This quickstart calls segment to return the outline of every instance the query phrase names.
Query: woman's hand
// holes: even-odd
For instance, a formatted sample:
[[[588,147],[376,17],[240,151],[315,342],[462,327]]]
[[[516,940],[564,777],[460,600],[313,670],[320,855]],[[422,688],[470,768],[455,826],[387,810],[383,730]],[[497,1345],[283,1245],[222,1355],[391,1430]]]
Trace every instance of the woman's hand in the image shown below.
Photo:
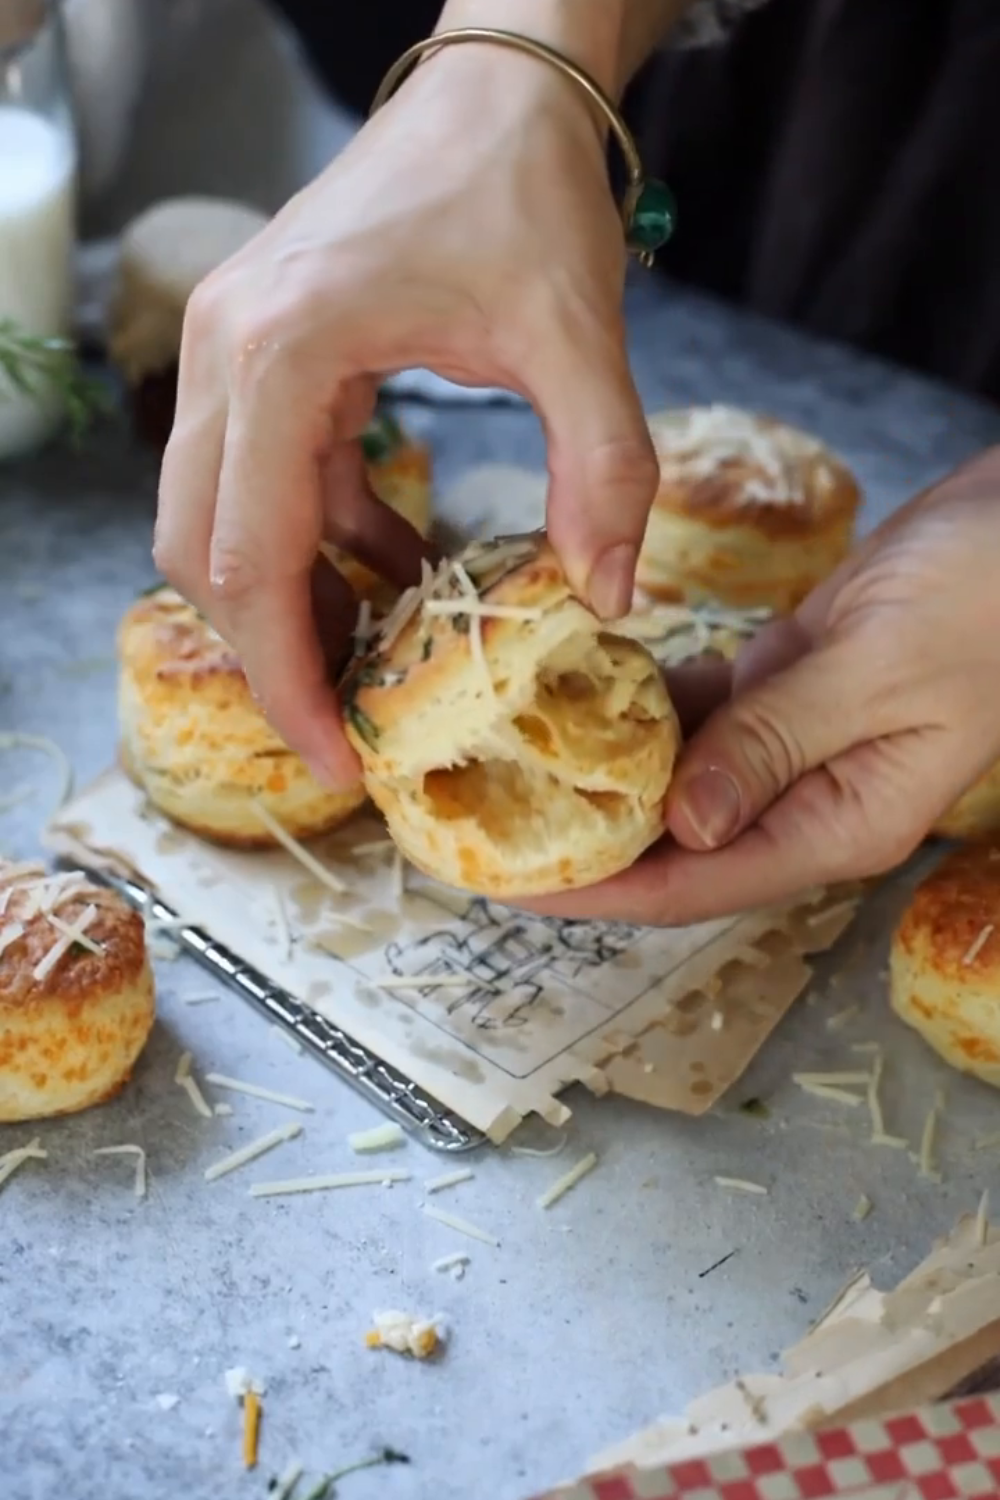
[[[658,925],[681,925],[779,901],[818,885],[882,874],[908,858],[943,811],[1000,756],[1000,448],[986,453],[905,507],[875,533],[790,619],[768,625],[739,656],[728,682],[708,679],[709,694],[718,704],[686,745],[671,792],[665,840],[622,876],[586,890],[531,904],[533,909],[565,917],[605,918]],[[704,685],[687,670],[680,679],[686,699]]]
[[[356,776],[356,762],[342,733],[317,617],[343,642],[345,587],[316,555],[323,539],[349,550],[401,586],[418,576],[422,547],[412,530],[371,497],[356,439],[370,416],[381,374],[422,365],[465,384],[502,385],[527,397],[542,418],[548,443],[550,535],[576,588],[609,618],[625,612],[657,468],[627,363],[620,307],[626,257],[620,220],[608,185],[602,135],[581,92],[554,70],[530,57],[489,46],[448,47],[425,64],[322,176],[291,202],[255,241],[195,291],[185,322],[176,424],[164,461],[155,551],[159,568],[237,650],[264,711],[287,742],[332,783]]]

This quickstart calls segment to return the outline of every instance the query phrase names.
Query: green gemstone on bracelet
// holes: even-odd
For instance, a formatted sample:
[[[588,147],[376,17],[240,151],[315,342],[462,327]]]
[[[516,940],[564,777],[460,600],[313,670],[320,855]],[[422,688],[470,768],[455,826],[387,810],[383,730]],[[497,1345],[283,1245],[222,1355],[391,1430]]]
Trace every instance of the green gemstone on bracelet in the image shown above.
[[[651,178],[644,183],[632,214],[628,232],[629,248],[638,253],[652,254],[666,244],[672,236],[676,225],[677,212],[676,201],[667,184]]]

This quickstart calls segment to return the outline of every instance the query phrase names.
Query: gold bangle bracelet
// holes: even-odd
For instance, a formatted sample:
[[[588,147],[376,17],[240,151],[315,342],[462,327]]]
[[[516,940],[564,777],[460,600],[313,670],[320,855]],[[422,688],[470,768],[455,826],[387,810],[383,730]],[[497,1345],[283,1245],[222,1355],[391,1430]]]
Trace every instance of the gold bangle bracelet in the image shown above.
[[[646,268],[652,265],[657,251],[671,238],[676,222],[676,206],[669,188],[655,179],[646,179],[636,143],[619,110],[597,82],[585,71],[553,48],[530,37],[498,29],[471,27],[441,32],[421,40],[407,50],[390,68],[379,87],[371,107],[370,117],[383,107],[422,59],[449,45],[472,43],[488,43],[523,52],[553,67],[578,85],[601,114],[615,138],[624,158],[628,180],[621,206],[621,215],[628,248]]]

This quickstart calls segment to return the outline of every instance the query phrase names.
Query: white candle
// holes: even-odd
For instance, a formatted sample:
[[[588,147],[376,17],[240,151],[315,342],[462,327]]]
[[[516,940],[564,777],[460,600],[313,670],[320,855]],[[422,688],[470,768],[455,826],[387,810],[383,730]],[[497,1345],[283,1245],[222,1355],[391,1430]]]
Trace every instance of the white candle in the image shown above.
[[[20,108],[0,105],[0,321],[10,319],[29,334],[62,338],[70,333],[72,306],[72,256],[74,237],[74,152],[66,133],[42,117]],[[0,370],[0,458],[27,451],[45,439],[60,420],[60,402],[50,393],[39,402],[15,391]]]

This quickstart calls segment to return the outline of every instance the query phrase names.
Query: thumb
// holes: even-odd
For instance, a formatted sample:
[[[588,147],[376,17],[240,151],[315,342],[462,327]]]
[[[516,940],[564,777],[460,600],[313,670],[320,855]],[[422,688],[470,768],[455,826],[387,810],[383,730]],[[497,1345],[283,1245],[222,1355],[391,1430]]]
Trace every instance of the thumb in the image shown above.
[[[611,334],[600,326],[583,339],[557,331],[538,343],[546,351],[531,383],[531,395],[546,431],[550,480],[547,509],[548,534],[575,591],[603,619],[619,618],[631,610],[636,562],[658,481],[659,468],[640,400],[634,385],[619,322]]]
[[[812,649],[793,633],[802,629],[789,620],[762,634],[737,669],[734,697],[711,717],[685,750],[669,799],[667,827],[682,846],[700,851],[725,846],[760,817],[782,794],[808,772],[822,766],[857,745],[894,731],[886,706],[891,696],[878,691],[882,673],[872,670],[871,656],[848,639],[829,640]]]

